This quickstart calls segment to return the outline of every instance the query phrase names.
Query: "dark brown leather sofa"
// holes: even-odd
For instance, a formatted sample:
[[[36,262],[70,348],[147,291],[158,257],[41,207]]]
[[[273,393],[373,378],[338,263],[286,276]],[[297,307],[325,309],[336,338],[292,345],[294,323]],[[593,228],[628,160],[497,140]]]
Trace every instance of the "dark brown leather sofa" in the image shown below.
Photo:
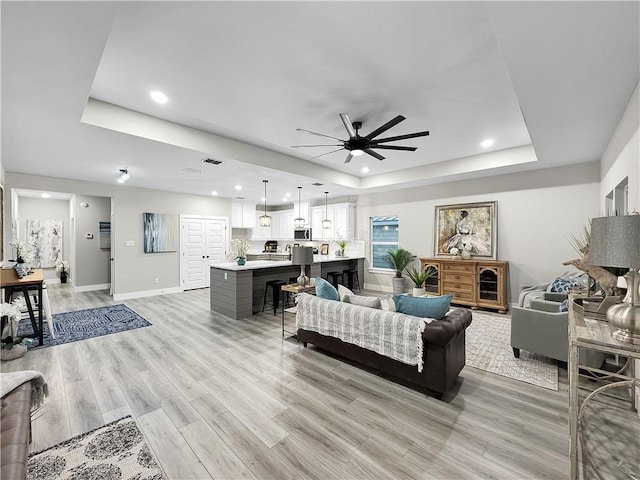
[[[31,439],[31,382],[26,382],[2,397],[2,410],[0,410],[0,439],[2,466],[0,473],[0,477],[15,480],[24,479],[27,475],[27,456]]]
[[[31,433],[30,409],[31,405],[31,382],[26,382],[13,390],[2,398],[2,407],[0,411],[0,428],[1,462],[0,478],[5,479],[17,480],[26,478],[26,466]]]
[[[424,367],[422,372],[418,372],[416,365],[408,365],[352,344],[347,343],[337,338],[323,335],[316,332],[301,329],[297,329],[297,338],[306,347],[308,343],[312,343],[321,349],[383,373],[429,389],[433,392],[433,396],[439,399],[450,389],[465,364],[465,329],[471,324],[472,316],[470,309],[456,308],[443,319],[428,324],[423,333],[424,348],[423,353]]]

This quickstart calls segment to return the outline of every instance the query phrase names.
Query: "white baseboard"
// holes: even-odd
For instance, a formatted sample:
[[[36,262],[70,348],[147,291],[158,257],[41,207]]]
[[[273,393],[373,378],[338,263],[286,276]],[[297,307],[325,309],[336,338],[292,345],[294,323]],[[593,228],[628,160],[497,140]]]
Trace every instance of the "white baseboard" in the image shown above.
[[[74,293],[102,290],[108,290],[112,284],[108,283],[104,283],[106,284],[100,284],[81,286],[74,286]]]
[[[185,291],[179,287],[171,287],[162,289],[133,292],[118,294],[114,294],[113,297],[114,300],[119,301],[131,299],[148,297],[168,294],[179,293]]]
[[[392,285],[386,286],[387,285],[371,284],[365,283],[363,287],[364,290],[379,291],[389,293],[393,293],[393,289]]]

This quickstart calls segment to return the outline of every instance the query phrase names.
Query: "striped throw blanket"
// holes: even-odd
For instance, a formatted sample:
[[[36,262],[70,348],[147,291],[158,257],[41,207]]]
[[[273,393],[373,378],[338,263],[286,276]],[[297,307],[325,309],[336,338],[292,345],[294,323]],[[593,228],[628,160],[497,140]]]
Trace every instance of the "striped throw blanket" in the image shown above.
[[[423,345],[422,334],[427,324],[434,319],[421,318],[394,312],[386,311],[320,298],[302,293],[297,298],[296,328],[316,332],[323,335],[338,338],[343,341],[367,349],[409,365],[416,365],[419,373],[423,368]]]

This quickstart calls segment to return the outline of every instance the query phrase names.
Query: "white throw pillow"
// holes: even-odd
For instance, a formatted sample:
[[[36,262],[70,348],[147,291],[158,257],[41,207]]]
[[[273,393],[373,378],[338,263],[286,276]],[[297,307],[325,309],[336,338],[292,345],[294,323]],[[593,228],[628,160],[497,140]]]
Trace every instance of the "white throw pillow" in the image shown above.
[[[381,303],[379,298],[375,297],[371,297],[355,295],[346,295],[344,301],[346,303],[352,303],[350,304],[366,307],[377,309],[381,309]]]
[[[342,284],[338,284],[337,291],[338,289],[339,300],[344,303],[346,295],[354,295],[354,293],[349,289],[343,285]]]

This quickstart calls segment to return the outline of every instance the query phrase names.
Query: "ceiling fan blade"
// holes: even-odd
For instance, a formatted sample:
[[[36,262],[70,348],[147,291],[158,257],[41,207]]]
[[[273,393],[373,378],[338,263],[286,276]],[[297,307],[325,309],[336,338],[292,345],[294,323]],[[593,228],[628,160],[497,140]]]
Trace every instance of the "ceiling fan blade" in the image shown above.
[[[364,149],[363,151],[368,154],[378,159],[379,160],[383,160],[386,158],[374,151],[369,149]]]
[[[354,138],[356,135],[356,133],[352,125],[352,123],[348,115],[349,114],[345,114],[341,113],[342,114],[339,114],[348,133],[350,138]]]
[[[391,146],[383,145],[371,144],[369,148],[383,149],[394,150],[413,151],[417,151],[417,147],[396,146]]]
[[[343,146],[340,144],[320,144],[316,145],[294,145],[289,148],[297,148],[312,147],[316,147],[335,146]]]
[[[405,117],[401,115],[396,116],[396,117],[380,127],[366,135],[365,138],[372,139],[401,122],[401,121],[405,120]]]
[[[344,140],[338,138],[323,134],[315,132],[300,128],[298,128],[295,130],[308,133],[319,136],[333,139],[339,141],[343,142]]]
[[[422,132],[418,132],[410,134],[403,135],[392,137],[383,138],[383,139],[374,140],[373,143],[380,143],[400,140],[414,138],[418,137],[427,136],[429,135],[429,131],[426,131]]]
[[[344,149],[345,148],[341,148],[330,152],[324,153],[310,158],[314,159],[327,155],[331,154]]]
[[[353,156],[351,153],[349,153],[344,163],[348,163],[352,160]]]

